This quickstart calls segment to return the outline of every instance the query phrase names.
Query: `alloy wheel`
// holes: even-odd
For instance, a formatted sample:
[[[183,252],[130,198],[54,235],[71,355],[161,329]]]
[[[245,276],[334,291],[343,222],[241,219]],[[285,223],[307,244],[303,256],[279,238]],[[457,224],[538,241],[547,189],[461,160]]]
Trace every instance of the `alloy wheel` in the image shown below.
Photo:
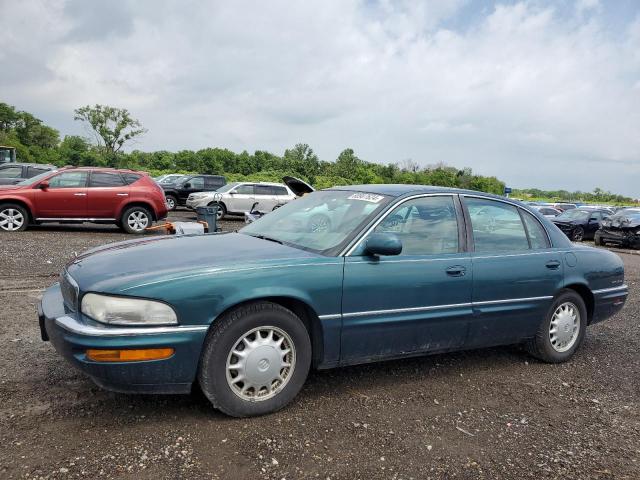
[[[128,216],[127,221],[128,226],[133,230],[138,232],[142,231],[149,226],[149,217],[145,212],[137,210],[139,211],[134,211]]]
[[[25,219],[24,215],[18,210],[13,208],[8,208],[0,211],[0,229],[7,231],[15,231],[20,229],[24,225]]]
[[[173,197],[166,197],[166,203],[169,210],[173,210],[175,207],[175,199],[174,201]]]
[[[569,350],[576,342],[580,333],[580,313],[576,305],[570,302],[565,302],[556,308],[550,322],[549,337],[552,348],[556,351],[561,353]]]
[[[226,364],[226,376],[228,385],[235,394],[243,400],[252,401],[262,401],[273,397],[283,390],[291,378],[296,364],[296,355],[295,346],[291,338],[286,332],[279,328],[271,326],[265,326],[253,329],[241,336],[234,344],[229,353]]]

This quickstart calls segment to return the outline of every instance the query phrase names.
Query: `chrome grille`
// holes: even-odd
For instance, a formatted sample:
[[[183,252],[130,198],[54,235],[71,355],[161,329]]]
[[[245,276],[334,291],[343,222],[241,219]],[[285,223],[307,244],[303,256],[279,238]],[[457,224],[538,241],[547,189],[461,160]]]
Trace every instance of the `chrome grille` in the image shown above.
[[[77,284],[69,274],[65,271],[63,271],[60,277],[60,286],[64,302],[67,307],[72,311],[77,311],[77,307],[79,290]]]

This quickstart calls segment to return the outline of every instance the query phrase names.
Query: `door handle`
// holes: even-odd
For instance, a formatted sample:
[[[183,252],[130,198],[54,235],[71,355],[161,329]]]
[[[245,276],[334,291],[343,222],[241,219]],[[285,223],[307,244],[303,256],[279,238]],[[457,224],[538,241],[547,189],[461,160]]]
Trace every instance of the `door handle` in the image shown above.
[[[86,196],[86,193],[76,193],[73,195],[78,196]]]
[[[127,196],[130,194],[126,193],[117,193],[117,196]]]
[[[458,265],[454,265],[456,266],[451,266],[446,269],[446,274],[450,276],[458,277],[460,276],[464,276],[466,272],[466,268],[462,266]]]
[[[547,268],[555,270],[556,269],[558,269],[561,264],[561,262],[556,260],[553,260],[549,261],[545,264]]]

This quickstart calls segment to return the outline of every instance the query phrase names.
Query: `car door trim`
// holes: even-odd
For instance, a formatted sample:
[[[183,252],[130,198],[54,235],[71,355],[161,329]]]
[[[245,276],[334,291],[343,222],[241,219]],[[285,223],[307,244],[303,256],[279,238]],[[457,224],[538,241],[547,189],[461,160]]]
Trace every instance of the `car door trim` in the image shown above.
[[[629,294],[628,293],[628,286],[626,285],[622,285],[622,286],[606,288],[602,289],[594,290],[591,292],[594,294],[611,293],[619,291],[624,292],[625,295]]]
[[[374,310],[370,311],[348,312],[342,314],[342,318],[351,318],[353,317],[382,315],[389,314],[419,312],[443,309],[481,306],[510,303],[518,303],[534,301],[551,300],[554,296],[539,296],[533,297],[493,300],[488,301],[470,302],[455,304],[438,305],[432,306],[413,307],[396,309]],[[339,318],[340,314],[332,314],[328,315],[320,315],[319,319],[323,320]]]

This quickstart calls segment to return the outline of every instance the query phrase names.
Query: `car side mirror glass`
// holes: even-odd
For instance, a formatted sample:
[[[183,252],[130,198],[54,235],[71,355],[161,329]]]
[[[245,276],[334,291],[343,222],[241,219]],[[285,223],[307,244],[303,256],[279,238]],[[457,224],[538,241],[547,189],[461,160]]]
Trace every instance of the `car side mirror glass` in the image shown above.
[[[387,256],[399,255],[402,251],[402,243],[396,235],[391,233],[373,233],[366,239],[364,253],[371,256],[376,256],[380,255]]]
[[[45,180],[39,183],[38,188],[44,190],[48,188],[49,188],[49,182]]]
[[[187,188],[191,188],[191,184],[190,183],[186,183],[184,186],[184,188],[189,189]]]

